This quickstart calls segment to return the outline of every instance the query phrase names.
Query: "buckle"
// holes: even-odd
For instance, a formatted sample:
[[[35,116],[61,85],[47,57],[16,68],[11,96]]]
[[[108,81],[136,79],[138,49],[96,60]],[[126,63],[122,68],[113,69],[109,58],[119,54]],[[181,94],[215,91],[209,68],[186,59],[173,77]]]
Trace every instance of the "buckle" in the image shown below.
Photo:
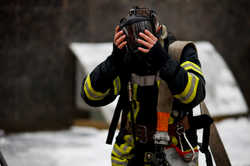
[[[146,127],[148,126],[137,124],[135,126],[135,133],[137,138],[138,136],[139,140],[138,142],[144,144],[149,143],[147,142],[151,141],[152,138],[150,138],[154,135],[151,136],[152,132],[151,130]],[[132,128],[131,123],[128,122],[126,125],[125,129],[131,134],[132,134]]]
[[[136,125],[136,136],[140,137],[139,138],[139,142],[145,144],[148,142],[148,131],[146,126],[142,125]]]

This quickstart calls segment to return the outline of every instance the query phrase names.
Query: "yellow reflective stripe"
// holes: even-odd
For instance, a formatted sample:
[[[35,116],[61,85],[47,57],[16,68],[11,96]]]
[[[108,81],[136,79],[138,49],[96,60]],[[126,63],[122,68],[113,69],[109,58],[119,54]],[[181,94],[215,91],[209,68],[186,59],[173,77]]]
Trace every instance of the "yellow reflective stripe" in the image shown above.
[[[134,146],[133,137],[131,134],[128,134],[124,136],[125,143],[126,141],[129,145]]]
[[[195,98],[198,86],[199,78],[195,75],[191,73],[188,72],[187,75],[188,73],[188,82],[183,92],[179,94],[174,95],[174,97],[180,100],[181,102],[186,104],[192,102],[193,99]]]
[[[174,122],[174,118],[170,115],[168,122],[168,124],[173,124]]]
[[[120,157],[121,155],[122,157],[122,153],[120,153],[115,147],[116,144],[115,144],[112,151],[112,155]]]
[[[139,112],[140,106],[138,101],[135,101],[135,104],[133,104],[133,107],[136,107],[132,109],[135,110],[135,121],[136,123],[137,116]]]
[[[122,156],[122,153],[118,150],[119,148],[120,147],[116,144],[115,144],[112,151],[112,154],[116,156]]]
[[[195,78],[195,83],[193,91],[189,99],[188,101],[187,99],[187,103],[188,103],[192,102],[195,97],[196,97],[197,91],[199,80],[199,78],[197,76],[193,75]]]
[[[123,158],[123,159],[112,156],[111,157],[112,166],[126,166],[128,162],[129,161],[125,158]]]
[[[188,76],[188,81],[186,86],[183,92],[179,94],[174,95],[175,98],[180,99],[180,100],[186,96],[187,96],[187,95],[190,90],[192,83],[192,78],[190,74],[188,73],[187,72]]]
[[[138,84],[133,84],[133,99],[136,100],[137,100],[137,96]]]
[[[137,101],[136,101],[132,103],[132,111],[134,111],[134,117],[136,123],[137,116],[139,112],[140,107],[140,103]],[[131,121],[131,112],[129,112],[127,116],[128,116],[128,120]]]
[[[190,149],[188,149],[183,152],[185,153],[193,151]],[[195,150],[197,151],[198,150],[198,146],[195,146],[194,149]]]
[[[160,86],[160,80],[157,80],[157,85],[159,89]]]
[[[111,154],[112,158],[112,164],[119,164],[117,165],[121,164],[126,163],[128,159],[132,159],[134,157],[134,153],[132,153],[133,147],[134,149],[134,145],[133,136],[130,134],[128,134],[123,137],[123,138],[125,142],[125,143],[120,145],[116,144],[113,146],[112,155]],[[137,140],[139,139],[137,138],[136,138]]]
[[[134,147],[133,138],[133,136],[129,134],[127,135],[125,135],[124,138],[125,143],[124,143],[120,145],[116,144],[113,146],[112,155],[113,156],[115,156],[119,158],[125,158],[129,159],[133,157],[133,154],[131,152]]]
[[[118,95],[120,91],[121,87],[121,84],[119,76],[117,77],[116,78],[113,82],[114,90],[114,95]]]
[[[172,136],[172,140],[171,138],[173,144],[176,146],[178,143],[178,141],[176,137],[174,136]]]
[[[115,144],[113,149],[112,152],[115,156],[121,156],[128,155],[132,149],[134,147],[127,145],[129,144],[125,143],[123,144],[120,146],[119,146],[116,144]]]
[[[87,97],[91,100],[98,101],[96,100],[101,100],[106,96],[107,96],[110,90],[109,88],[105,93],[99,92],[94,90],[91,84],[90,75],[88,75],[86,80],[84,84],[84,91]]]
[[[138,84],[133,84],[133,96],[132,97],[135,102],[132,103],[132,110],[134,111],[134,115],[135,117],[134,116],[135,122],[140,108],[140,104],[137,100],[137,96]],[[127,116],[128,116],[128,120],[131,121],[131,113],[129,112]]]
[[[183,67],[186,71],[191,70],[192,70],[198,73],[203,76],[202,70],[201,70],[200,66],[199,66],[196,64],[190,61],[187,61],[183,63],[182,62],[181,67]]]
[[[134,139],[132,135],[130,134],[128,134],[124,136],[124,139],[127,144],[133,148],[134,146]],[[136,140],[139,140],[139,137],[136,137]]]

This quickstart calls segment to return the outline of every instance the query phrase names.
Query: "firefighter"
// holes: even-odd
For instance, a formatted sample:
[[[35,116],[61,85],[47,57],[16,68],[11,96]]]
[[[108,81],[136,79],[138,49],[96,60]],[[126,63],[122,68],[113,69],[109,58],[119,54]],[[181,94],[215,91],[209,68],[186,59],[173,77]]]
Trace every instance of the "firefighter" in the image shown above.
[[[122,19],[120,23],[115,29],[113,44],[113,50],[110,56],[100,64],[90,73],[84,77],[82,84],[81,96],[87,104],[94,107],[107,105],[120,96],[118,103],[117,110],[122,110],[122,117],[120,130],[113,147],[111,158],[112,166],[147,165],[164,165],[187,166],[198,165],[198,154],[196,129],[192,123],[193,113],[193,108],[199,104],[205,97],[205,82],[196,48],[194,42],[184,41],[178,41],[167,29],[165,25],[159,23],[158,17],[155,11],[147,8],[141,8],[137,7],[130,10],[128,16]]]

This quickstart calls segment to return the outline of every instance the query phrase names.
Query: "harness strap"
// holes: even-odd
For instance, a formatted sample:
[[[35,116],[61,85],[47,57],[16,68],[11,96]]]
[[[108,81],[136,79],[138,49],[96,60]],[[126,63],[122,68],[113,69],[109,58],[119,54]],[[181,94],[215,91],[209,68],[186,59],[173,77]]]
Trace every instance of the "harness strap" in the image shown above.
[[[109,128],[108,135],[106,140],[106,144],[112,144],[113,139],[116,128],[120,117],[121,111],[123,107],[123,96],[122,94],[119,98],[118,102],[113,115],[111,123]]]
[[[210,131],[210,127],[213,122],[213,120],[210,116],[206,114],[201,114],[203,115],[197,116],[192,118],[191,125],[192,128],[199,129],[203,128],[203,132],[202,143],[198,143],[200,147],[200,151],[205,154],[206,160],[206,162],[207,166],[213,166],[212,157],[210,152],[208,148],[209,144]]]
[[[207,166],[213,166],[213,164],[211,154],[208,148],[209,144],[210,130],[210,125],[213,123],[210,123],[209,126],[205,127],[203,130],[203,137],[201,146],[200,144],[199,144],[201,148],[200,149],[201,152],[205,154]],[[209,115],[208,117],[210,118]]]
[[[207,166],[213,166],[212,157],[212,156],[208,148],[209,143],[210,129],[211,128],[207,128],[207,127],[203,129],[203,137],[202,144],[200,143],[197,144],[200,146],[200,150],[203,154],[204,153],[206,160],[206,162]]]

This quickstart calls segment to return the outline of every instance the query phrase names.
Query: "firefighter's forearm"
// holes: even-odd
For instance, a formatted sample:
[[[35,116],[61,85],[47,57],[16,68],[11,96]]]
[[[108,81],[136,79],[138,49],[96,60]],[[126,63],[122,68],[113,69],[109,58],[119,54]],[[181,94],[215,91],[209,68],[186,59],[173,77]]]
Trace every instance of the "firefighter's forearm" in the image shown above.
[[[111,57],[108,57],[104,62],[100,64],[89,74],[83,79],[81,91],[81,95],[83,99],[84,99],[86,103],[92,106],[100,106],[105,105],[113,101],[114,99],[119,93],[121,86],[120,79],[114,66]]]
[[[187,47],[183,52],[180,64],[179,64],[174,60],[170,58],[167,62],[162,69],[160,73],[161,77],[162,78],[167,82],[170,90],[173,95],[180,103],[194,106],[200,103],[205,97],[205,82],[196,51],[193,47]]]

